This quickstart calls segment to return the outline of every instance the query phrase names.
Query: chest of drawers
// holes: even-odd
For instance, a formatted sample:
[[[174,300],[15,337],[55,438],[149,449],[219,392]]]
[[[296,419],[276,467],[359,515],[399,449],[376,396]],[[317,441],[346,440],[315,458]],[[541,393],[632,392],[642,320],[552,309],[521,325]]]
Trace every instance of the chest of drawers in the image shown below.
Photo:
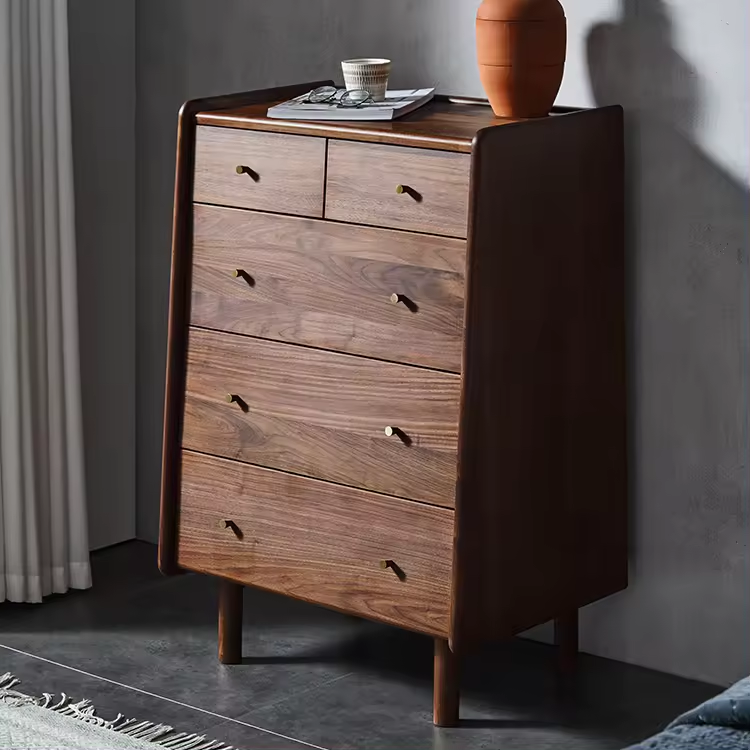
[[[240,660],[242,585],[254,586],[420,632],[435,638],[435,722],[450,726],[458,721],[458,659],[461,652],[483,641],[507,637],[554,619],[562,661],[569,666],[577,648],[577,610],[627,586],[627,549],[622,117],[620,107],[567,111],[534,121],[498,121],[483,102],[442,98],[394,123],[324,123],[273,121],[265,115],[270,105],[313,88],[314,84],[187,102],[179,119],[164,437],[160,566],[167,575],[190,569],[220,578],[219,651],[223,662]]]

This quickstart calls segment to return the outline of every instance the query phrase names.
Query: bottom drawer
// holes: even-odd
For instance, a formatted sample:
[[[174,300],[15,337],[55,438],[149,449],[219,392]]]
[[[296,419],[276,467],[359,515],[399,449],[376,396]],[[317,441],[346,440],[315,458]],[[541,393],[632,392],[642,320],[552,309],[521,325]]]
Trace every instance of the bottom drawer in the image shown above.
[[[181,500],[178,537],[178,562],[183,568],[211,574],[443,638],[448,635],[453,527],[453,511],[186,451],[183,455]]]

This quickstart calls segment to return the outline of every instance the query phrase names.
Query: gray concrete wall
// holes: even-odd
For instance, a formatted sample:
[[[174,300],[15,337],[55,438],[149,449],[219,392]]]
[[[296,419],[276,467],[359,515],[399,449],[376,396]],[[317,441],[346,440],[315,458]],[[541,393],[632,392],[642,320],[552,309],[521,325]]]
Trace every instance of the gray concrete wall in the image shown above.
[[[68,8],[78,269],[81,363],[86,470],[90,539],[92,550],[135,537],[135,63],[135,0],[69,0]]]
[[[560,102],[575,105],[620,102],[628,109],[628,208],[629,212],[632,458],[632,585],[628,592],[588,608],[583,615],[582,645],[589,652],[721,684],[750,672],[748,522],[748,294],[747,237],[749,97],[747,55],[749,23],[746,0],[672,0],[564,0],[569,22],[569,56]],[[394,85],[438,84],[443,92],[482,95],[474,59],[473,26],[477,0],[324,0],[310,4],[297,0],[137,0],[138,159],[138,534],[154,540],[158,526],[159,457],[165,347],[176,112],[186,98],[337,75],[338,60],[353,55],[385,55],[395,60]]]

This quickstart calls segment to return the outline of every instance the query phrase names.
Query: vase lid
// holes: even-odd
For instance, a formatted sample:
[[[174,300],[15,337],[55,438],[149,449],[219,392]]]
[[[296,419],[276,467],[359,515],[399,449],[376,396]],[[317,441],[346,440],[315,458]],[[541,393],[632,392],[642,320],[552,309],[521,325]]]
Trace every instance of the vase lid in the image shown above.
[[[541,21],[565,18],[563,7],[558,0],[483,0],[477,14],[477,20],[502,21]]]

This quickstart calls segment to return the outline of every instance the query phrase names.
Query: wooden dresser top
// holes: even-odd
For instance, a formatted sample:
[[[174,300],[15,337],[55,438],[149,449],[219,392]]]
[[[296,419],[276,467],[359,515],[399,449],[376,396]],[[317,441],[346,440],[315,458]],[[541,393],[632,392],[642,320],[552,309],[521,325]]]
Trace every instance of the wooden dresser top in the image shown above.
[[[393,121],[377,122],[348,121],[326,122],[280,120],[267,118],[267,109],[283,100],[276,100],[234,108],[198,112],[196,118],[198,124],[282,133],[330,137],[349,140],[410,146],[468,153],[472,151],[472,142],[478,131],[487,128],[519,122],[519,120],[496,118],[485,100],[440,96],[436,96],[434,100],[409,115]],[[556,108],[553,115],[576,110]]]

